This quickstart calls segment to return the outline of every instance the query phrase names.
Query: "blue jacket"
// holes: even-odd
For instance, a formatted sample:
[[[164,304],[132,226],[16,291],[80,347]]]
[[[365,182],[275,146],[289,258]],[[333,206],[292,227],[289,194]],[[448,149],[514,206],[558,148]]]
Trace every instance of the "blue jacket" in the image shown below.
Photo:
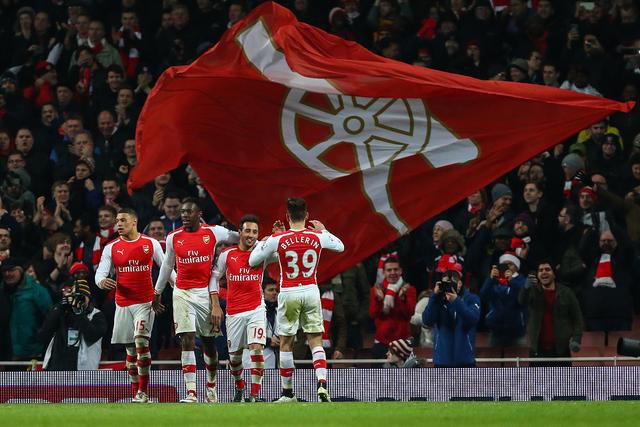
[[[435,365],[443,367],[454,367],[475,364],[475,349],[476,327],[480,317],[480,300],[478,296],[465,290],[463,294],[450,303],[443,296],[435,295],[430,298],[422,317],[424,325],[434,327],[433,348],[433,359]]]
[[[512,340],[516,340],[525,335],[527,320],[526,309],[518,301],[518,296],[525,283],[526,279],[525,275],[518,275],[511,280],[507,285],[500,284],[497,280],[489,278],[485,281],[480,293],[483,303],[488,304],[489,308],[485,318],[487,326],[497,338],[506,344]]]

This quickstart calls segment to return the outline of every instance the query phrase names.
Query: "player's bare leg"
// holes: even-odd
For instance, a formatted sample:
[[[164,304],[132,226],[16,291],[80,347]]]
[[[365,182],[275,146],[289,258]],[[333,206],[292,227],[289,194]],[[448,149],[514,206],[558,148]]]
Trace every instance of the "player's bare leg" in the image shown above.
[[[295,368],[293,354],[293,348],[294,336],[286,336],[280,335],[280,373],[282,385],[282,395],[275,403],[285,403],[298,402],[293,392],[293,375]]]
[[[249,345],[251,361],[251,388],[249,402],[254,402],[258,401],[258,396],[260,392],[264,371],[264,357],[263,352],[264,346],[261,344],[253,343]]]
[[[187,396],[179,401],[182,403],[196,403],[198,402],[196,390],[196,373],[195,344],[195,332],[185,332],[180,334],[182,351],[181,360],[184,379],[187,392]]]
[[[131,386],[132,392],[132,402],[137,402],[136,400],[139,389],[139,385],[138,370],[136,365],[137,357],[136,349],[134,343],[124,345],[127,353],[126,358],[125,366],[129,375],[130,379]]]
[[[215,342],[215,337],[201,337],[203,344],[203,353],[205,364],[207,377],[206,388],[206,394],[207,392],[206,401],[209,403],[216,403],[218,402],[216,386],[216,381],[218,361],[218,357]]]
[[[230,372],[234,379],[235,385],[235,389],[233,402],[244,402],[245,382],[243,378],[243,365],[242,356],[243,350],[241,349],[237,351],[229,354]]]
[[[313,365],[316,373],[317,381],[318,379],[317,390],[318,400],[321,402],[331,402],[327,386],[327,366],[326,355],[323,347],[322,346],[322,335],[319,333],[315,334],[307,334],[307,341],[312,354]]]
[[[141,403],[145,403],[149,402],[148,394],[149,374],[151,362],[151,357],[148,337],[140,336],[135,336],[135,350],[137,353],[137,360],[138,386],[139,388],[135,400]]]

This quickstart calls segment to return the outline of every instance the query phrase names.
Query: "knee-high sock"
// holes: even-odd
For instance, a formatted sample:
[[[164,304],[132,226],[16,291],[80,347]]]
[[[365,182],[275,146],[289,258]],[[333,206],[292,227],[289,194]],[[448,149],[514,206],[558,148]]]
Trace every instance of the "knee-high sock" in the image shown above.
[[[186,388],[188,392],[196,393],[196,362],[195,355],[194,351],[182,351],[181,358],[183,374]]]
[[[264,373],[264,357],[262,349],[254,349],[250,350],[251,364],[251,395],[255,396],[259,394]]]
[[[230,368],[230,372],[234,378],[235,384],[236,389],[244,390],[245,386],[245,383],[243,379],[243,369],[242,354],[238,355],[230,354],[229,356]]]
[[[323,347],[317,346],[312,349],[312,354],[313,364],[317,378],[319,382],[326,382],[327,376],[327,368],[326,355]]]
[[[212,388],[216,387],[217,368],[218,362],[217,353],[210,355],[205,352],[204,351],[203,355],[205,363],[207,378],[207,387]]]
[[[288,352],[280,351],[280,373],[282,385],[282,389],[293,389],[293,374],[295,369],[293,356],[293,352]]]
[[[138,393],[139,387],[138,370],[136,366],[137,356],[136,352],[136,348],[132,346],[125,346],[127,352],[125,366],[130,377],[131,387],[134,395]]]
[[[149,374],[151,362],[151,356],[149,346],[149,339],[145,337],[135,337],[135,343],[137,355],[137,368],[139,380],[139,390],[145,393],[148,393]]]

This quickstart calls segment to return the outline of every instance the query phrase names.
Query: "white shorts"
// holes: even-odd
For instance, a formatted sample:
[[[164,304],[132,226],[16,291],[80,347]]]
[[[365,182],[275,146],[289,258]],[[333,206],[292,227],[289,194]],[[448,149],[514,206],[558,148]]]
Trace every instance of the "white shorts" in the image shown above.
[[[184,289],[174,288],[173,293],[173,313],[175,330],[175,334],[195,332],[197,336],[206,337],[219,335],[219,333],[213,331],[213,325],[211,321],[211,306],[208,288],[200,288]]]
[[[133,344],[136,336],[150,337],[154,322],[155,314],[151,307],[153,303],[149,302],[147,303],[135,304],[127,306],[120,306],[116,304],[112,337],[111,344]]]
[[[309,285],[292,288],[288,288],[282,289],[278,296],[277,320],[278,328],[278,335],[283,336],[295,336],[300,326],[305,333],[322,333],[324,329],[320,295],[318,286],[313,285]]]
[[[249,344],[260,344],[264,346],[266,342],[266,310],[264,306],[261,306],[256,309],[232,315],[227,315],[226,320],[226,326],[229,352],[232,353],[242,349],[247,348]]]

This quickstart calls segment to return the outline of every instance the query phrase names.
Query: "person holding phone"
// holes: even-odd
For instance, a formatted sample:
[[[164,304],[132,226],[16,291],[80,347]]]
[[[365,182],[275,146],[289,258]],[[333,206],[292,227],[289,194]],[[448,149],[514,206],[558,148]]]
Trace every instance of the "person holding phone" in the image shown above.
[[[490,331],[490,341],[492,346],[503,347],[525,344],[527,315],[525,308],[518,301],[518,296],[526,281],[525,276],[520,274],[521,261],[514,253],[505,253],[499,259],[499,264],[491,267],[489,278],[484,283],[480,293],[481,300],[490,307],[485,317],[485,322]]]

